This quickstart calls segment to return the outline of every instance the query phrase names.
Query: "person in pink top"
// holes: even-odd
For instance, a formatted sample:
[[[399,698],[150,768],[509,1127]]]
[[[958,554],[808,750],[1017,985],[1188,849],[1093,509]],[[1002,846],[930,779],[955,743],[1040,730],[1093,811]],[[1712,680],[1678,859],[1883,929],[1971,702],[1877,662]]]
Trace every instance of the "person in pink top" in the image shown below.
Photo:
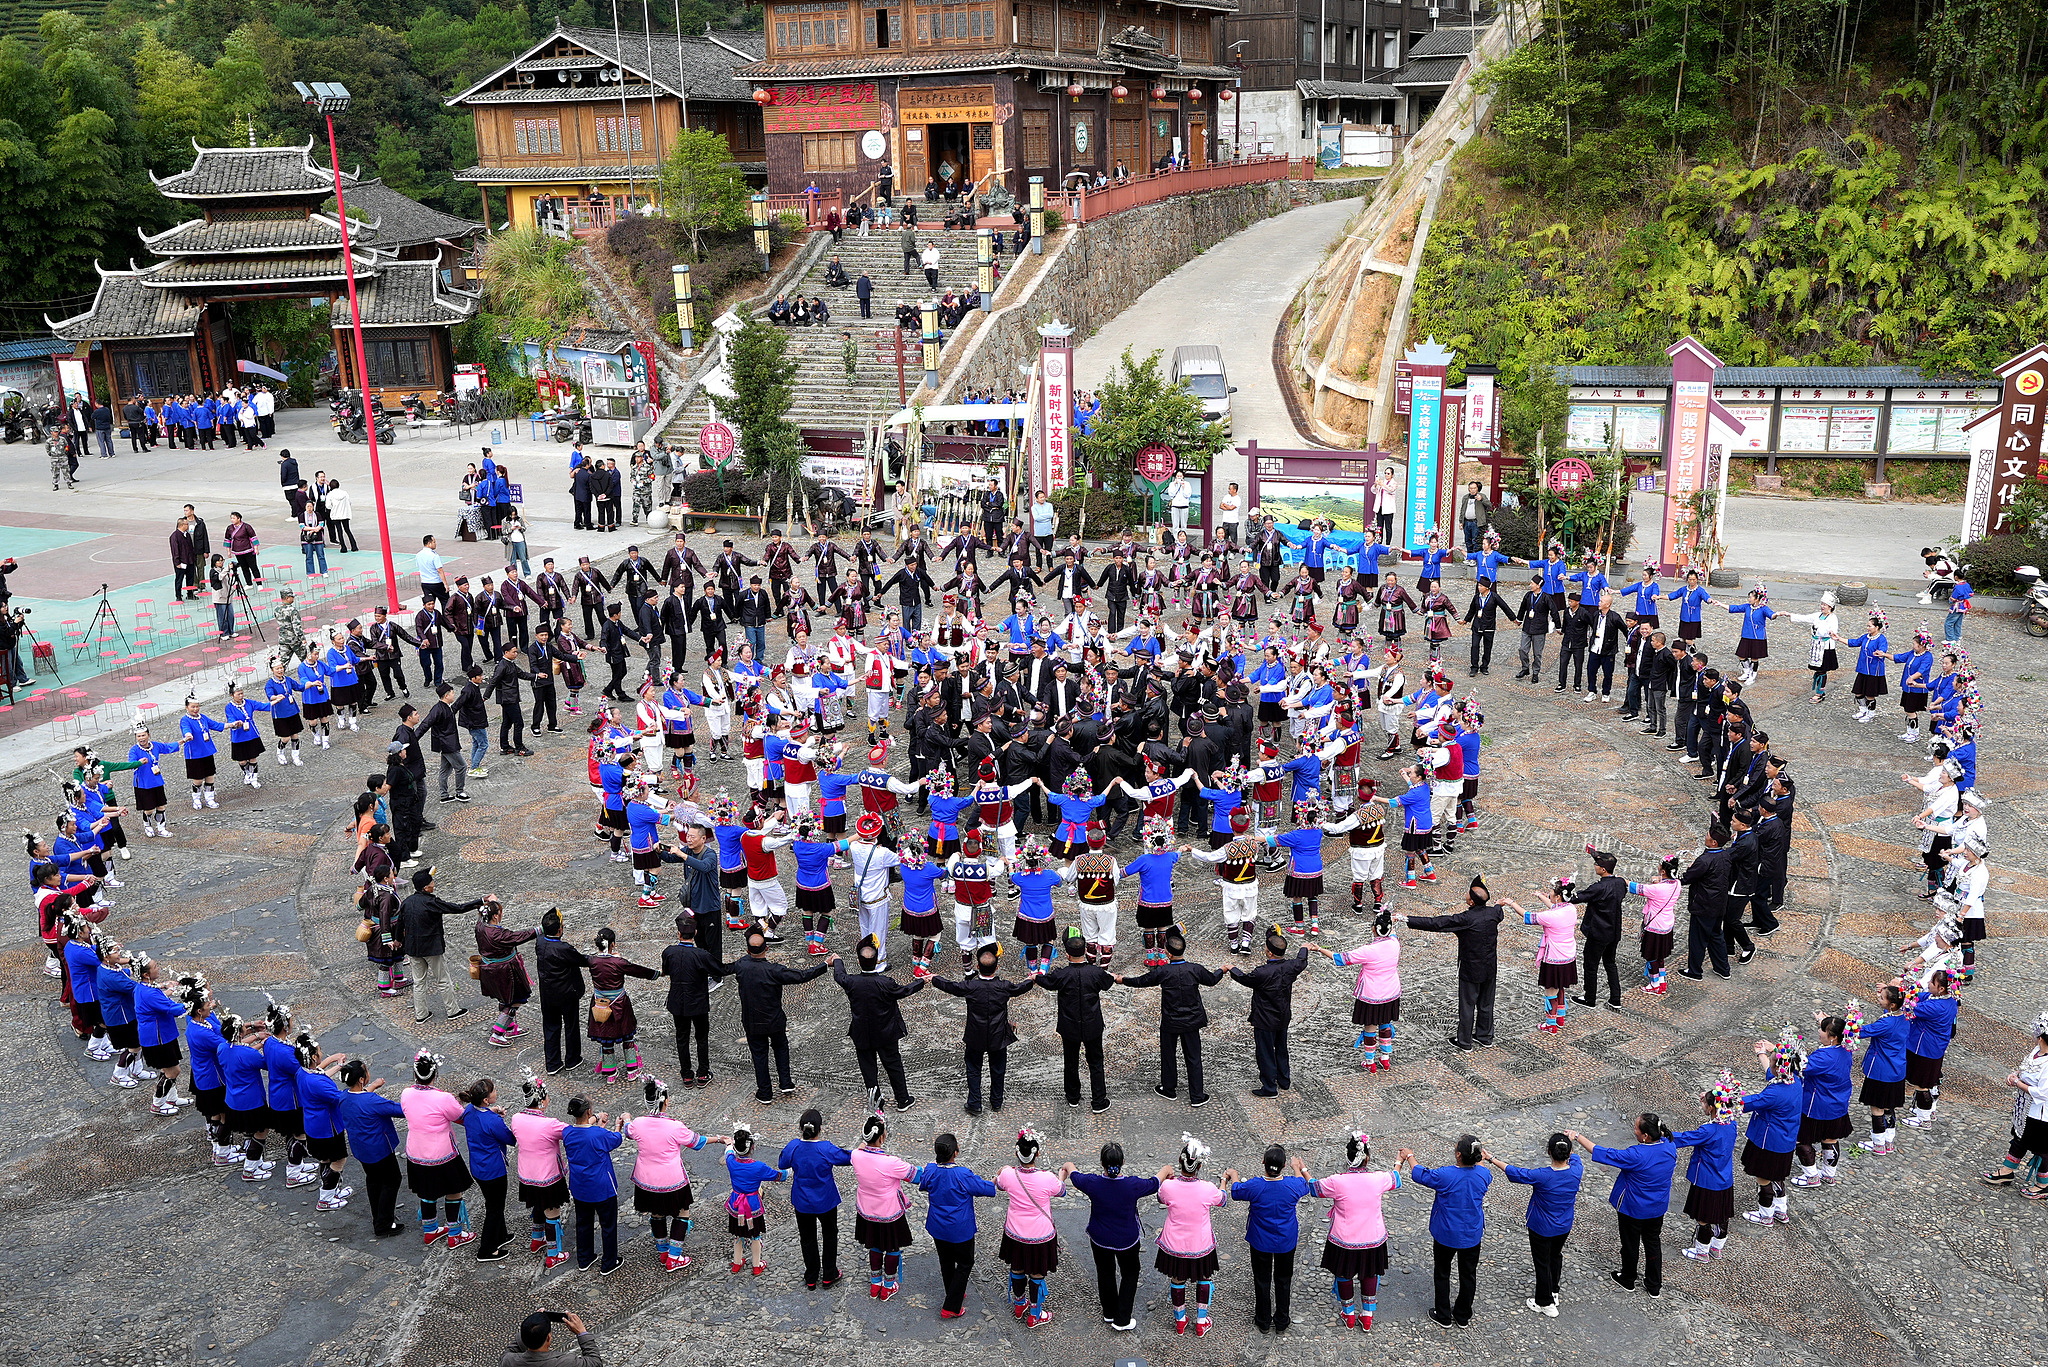
[[[403,1090],[398,1101],[407,1121],[406,1148],[408,1184],[418,1201],[424,1244],[430,1246],[445,1233],[449,1248],[459,1248],[477,1237],[468,1226],[465,1193],[473,1181],[467,1164],[453,1142],[452,1129],[462,1121],[464,1106],[455,1096],[433,1085],[443,1060],[423,1048],[414,1059],[412,1085]],[[436,1219],[436,1203],[446,1203],[446,1229]]]
[[[1210,1149],[1186,1132],[1174,1163],[1159,1169],[1157,1199],[1168,1211],[1159,1235],[1155,1268],[1169,1279],[1176,1334],[1184,1334],[1188,1327],[1188,1290],[1191,1282],[1195,1291],[1194,1330],[1198,1337],[1208,1332],[1214,1275],[1219,1264],[1210,1211],[1227,1201],[1224,1189],[1199,1177]],[[1225,1173],[1226,1185],[1235,1174]]]
[[[1365,1170],[1370,1160],[1369,1135],[1353,1131],[1346,1142],[1347,1171],[1311,1181],[1311,1194],[1331,1201],[1330,1222],[1320,1266],[1333,1275],[1333,1292],[1347,1324],[1369,1331],[1375,1313],[1378,1283],[1389,1265],[1386,1228],[1381,1206],[1386,1193],[1399,1187],[1401,1179],[1398,1171],[1374,1172]]]
[[[1050,1322],[1047,1278],[1058,1266],[1058,1244],[1049,1203],[1066,1192],[1065,1178],[1037,1167],[1042,1151],[1042,1137],[1028,1125],[1019,1131],[1016,1142],[1018,1165],[1002,1167],[994,1184],[1009,1197],[999,1255],[1010,1269],[1013,1315],[1033,1329]]]
[[[532,1221],[528,1252],[539,1252],[545,1247],[544,1272],[567,1260],[561,1211],[570,1199],[559,1146],[565,1123],[546,1114],[548,1094],[544,1081],[526,1067],[522,1082],[523,1108],[507,1121],[515,1139],[520,1202],[528,1207]]]
[[[636,1159],[632,1178],[635,1190],[634,1211],[649,1216],[652,1235],[664,1271],[677,1272],[693,1261],[682,1253],[682,1241],[693,1223],[686,1213],[693,1203],[689,1175],[681,1160],[683,1149],[700,1150],[709,1142],[731,1144],[730,1136],[704,1136],[666,1115],[670,1089],[656,1078],[645,1079],[644,1094],[653,1112],[641,1117],[623,1116],[625,1136],[636,1145]],[[669,1238],[673,1221],[677,1237]]]
[[[871,1297],[887,1300],[899,1292],[901,1251],[912,1242],[902,1184],[915,1176],[914,1166],[886,1152],[887,1129],[880,1113],[870,1115],[863,1126],[862,1145],[850,1154],[850,1165],[856,1178],[856,1243],[869,1251]]]
[[[1523,916],[1525,923],[1541,927],[1541,936],[1538,954],[1539,984],[1547,999],[1545,1019],[1539,1030],[1544,1033],[1558,1033],[1567,1011],[1569,990],[1578,980],[1578,954],[1576,934],[1579,908],[1567,900],[1575,887],[1569,876],[1551,881],[1552,904],[1545,911],[1529,912],[1511,899],[1503,897],[1502,906]]]
[[[1391,1071],[1395,1021],[1399,1019],[1401,990],[1398,968],[1400,945],[1392,930],[1392,912],[1383,906],[1375,913],[1372,941],[1349,951],[1335,952],[1313,942],[1306,947],[1330,958],[1335,967],[1356,969],[1352,1023],[1362,1028],[1353,1045],[1367,1050],[1361,1064],[1366,1072]]]
[[[1663,996],[1667,991],[1665,966],[1674,946],[1675,930],[1675,911],[1681,886],[1677,879],[1677,857],[1671,856],[1661,861],[1657,872],[1650,883],[1628,883],[1628,892],[1645,897],[1640,947],[1645,962],[1643,992]]]

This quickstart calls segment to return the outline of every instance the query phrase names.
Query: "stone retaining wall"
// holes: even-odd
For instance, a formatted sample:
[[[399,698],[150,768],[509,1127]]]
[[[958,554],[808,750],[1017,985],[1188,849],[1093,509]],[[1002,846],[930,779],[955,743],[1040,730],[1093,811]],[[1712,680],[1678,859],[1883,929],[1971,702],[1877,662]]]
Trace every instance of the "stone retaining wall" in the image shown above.
[[[1077,239],[1066,246],[1022,306],[996,316],[988,326],[993,329],[960,372],[949,376],[944,390],[950,398],[965,387],[1006,389],[1018,386],[1018,365],[1034,357],[1040,344],[1039,324],[1056,319],[1074,327],[1076,345],[1112,319],[1160,280],[1232,234],[1293,207],[1288,182],[1274,181],[1179,197],[1136,208],[1076,228]]]

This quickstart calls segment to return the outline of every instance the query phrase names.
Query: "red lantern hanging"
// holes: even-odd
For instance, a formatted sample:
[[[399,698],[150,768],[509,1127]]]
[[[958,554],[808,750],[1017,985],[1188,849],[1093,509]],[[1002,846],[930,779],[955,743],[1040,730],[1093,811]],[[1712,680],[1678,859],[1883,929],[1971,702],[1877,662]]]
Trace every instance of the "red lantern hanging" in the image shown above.
[[[1234,97],[1232,90],[1228,88],[1219,89],[1218,96],[1219,101],[1226,102],[1231,101]]]
[[[1111,92],[1112,98],[1120,102],[1128,97],[1129,91],[1123,84],[1119,83],[1112,87]]]
[[[1070,98],[1079,99],[1084,93],[1084,88],[1079,82],[1073,82],[1067,88],[1067,93]]]
[[[774,102],[774,92],[770,89],[763,87],[756,87],[752,93],[752,99],[759,106],[768,106]]]
[[[1192,88],[1187,91],[1187,98],[1192,102],[1200,103],[1202,97],[1202,91],[1198,88]]]
[[[1168,99],[1169,93],[1163,85],[1155,85],[1151,91],[1151,98],[1155,101],[1164,101]]]

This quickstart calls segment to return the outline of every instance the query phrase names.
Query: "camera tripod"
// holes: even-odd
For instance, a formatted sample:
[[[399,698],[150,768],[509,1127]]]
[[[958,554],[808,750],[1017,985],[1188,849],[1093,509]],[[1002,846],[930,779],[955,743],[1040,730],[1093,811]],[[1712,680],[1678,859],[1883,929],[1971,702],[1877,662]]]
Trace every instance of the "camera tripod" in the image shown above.
[[[267,642],[257,612],[246,591],[246,585],[239,573],[230,570],[231,603],[245,615],[253,639]]]
[[[9,659],[0,665],[5,674],[5,689],[10,705],[16,701],[16,689],[32,682],[34,665],[41,643],[27,623],[27,609],[11,611],[18,635],[5,649]],[[18,683],[14,677],[15,664],[18,660],[18,647],[22,638],[26,638],[31,647],[29,673]],[[58,684],[63,683],[54,652],[50,656],[53,675]]]
[[[103,623],[120,639],[124,650],[132,652],[132,647],[118,621],[118,617],[108,598],[108,584],[103,582],[98,591],[99,599],[93,614],[74,649],[74,661],[78,660],[95,641],[97,632]]]

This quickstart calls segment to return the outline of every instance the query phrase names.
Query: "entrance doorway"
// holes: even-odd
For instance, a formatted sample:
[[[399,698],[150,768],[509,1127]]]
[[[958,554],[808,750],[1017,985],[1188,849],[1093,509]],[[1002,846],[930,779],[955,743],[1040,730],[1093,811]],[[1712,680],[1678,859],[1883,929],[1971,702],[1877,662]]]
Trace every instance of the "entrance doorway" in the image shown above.
[[[970,179],[970,125],[963,123],[935,123],[926,125],[925,134],[928,151],[928,175],[937,181],[942,194],[950,187],[957,193]]]

